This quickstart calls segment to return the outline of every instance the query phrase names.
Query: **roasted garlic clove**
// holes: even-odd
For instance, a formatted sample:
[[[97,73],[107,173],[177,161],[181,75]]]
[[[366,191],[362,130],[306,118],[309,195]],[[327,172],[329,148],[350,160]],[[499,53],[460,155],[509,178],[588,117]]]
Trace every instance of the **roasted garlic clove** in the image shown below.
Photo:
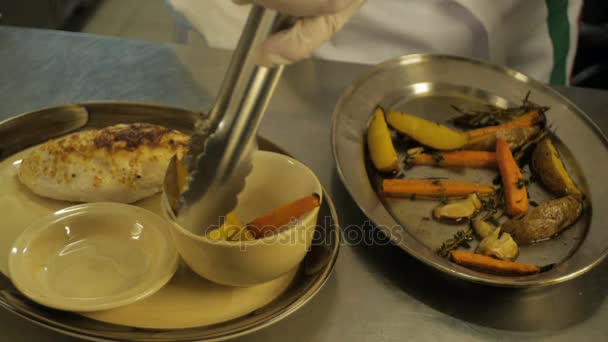
[[[435,219],[440,220],[445,220],[458,222],[466,219],[470,219],[482,206],[482,204],[479,198],[476,194],[470,194],[466,199],[452,202],[447,204],[436,207],[433,211],[433,215]]]
[[[424,147],[415,147],[407,150],[406,153],[407,157],[412,158],[424,153],[425,151]]]
[[[478,246],[476,252],[485,255],[495,257],[499,259],[512,261],[518,256],[518,246],[512,238],[510,234],[506,233],[501,233],[501,229],[499,226],[489,235],[484,238],[483,239]]]
[[[490,235],[496,228],[484,220],[484,218],[478,217],[472,221],[472,225],[475,232],[480,239],[483,239]]]

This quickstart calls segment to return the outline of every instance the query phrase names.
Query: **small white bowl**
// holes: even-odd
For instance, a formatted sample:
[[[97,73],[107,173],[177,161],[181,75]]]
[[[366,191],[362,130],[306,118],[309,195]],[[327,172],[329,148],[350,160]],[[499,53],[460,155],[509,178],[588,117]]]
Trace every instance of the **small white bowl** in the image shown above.
[[[292,270],[300,264],[310,247],[316,226],[319,207],[305,214],[292,226],[273,235],[252,241],[216,241],[201,235],[195,235],[175,222],[175,217],[164,194],[162,204],[166,218],[172,222],[172,234],[177,248],[186,263],[194,272],[207,279],[220,284],[241,287],[251,286],[273,280]],[[245,188],[238,196],[238,203],[235,214],[245,223],[271,210],[308,195],[316,194],[322,197],[322,187],[313,172],[303,164],[282,154],[262,151],[254,153],[252,173],[247,176]]]
[[[15,240],[9,256],[9,272],[13,283],[22,293],[37,303],[61,310],[84,312],[110,309],[135,302],[153,294],[165,285],[176,271],[179,258],[169,233],[170,227],[166,220],[147,210],[130,205],[114,203],[90,203],[66,208],[33,223]]]

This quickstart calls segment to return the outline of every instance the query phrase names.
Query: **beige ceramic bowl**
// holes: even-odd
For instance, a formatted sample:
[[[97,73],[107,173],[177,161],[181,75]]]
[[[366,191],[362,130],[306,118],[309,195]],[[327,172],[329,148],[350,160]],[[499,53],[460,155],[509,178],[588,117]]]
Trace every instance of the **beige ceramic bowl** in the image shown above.
[[[25,295],[36,302],[57,309],[81,312],[103,310],[129,304],[153,294],[165,285],[176,271],[179,258],[171,239],[169,225],[166,220],[147,210],[130,205],[114,203],[91,203],[71,207],[57,212],[33,223],[19,236],[13,245],[9,258],[9,272],[14,285]]]
[[[236,242],[218,241],[194,234],[175,223],[175,217],[169,207],[167,198],[163,196],[163,210],[172,224],[172,233],[177,249],[189,267],[200,276],[220,284],[243,287],[263,283],[275,279],[298,266],[303,259],[310,247],[317,221],[318,208],[302,216],[295,225],[274,235],[257,240]],[[248,222],[262,214],[300,198],[313,194],[322,195],[322,188],[314,173],[303,164],[286,156],[271,152],[259,151],[254,154],[252,173],[247,177],[245,189],[239,194],[237,207],[235,212],[242,222]]]

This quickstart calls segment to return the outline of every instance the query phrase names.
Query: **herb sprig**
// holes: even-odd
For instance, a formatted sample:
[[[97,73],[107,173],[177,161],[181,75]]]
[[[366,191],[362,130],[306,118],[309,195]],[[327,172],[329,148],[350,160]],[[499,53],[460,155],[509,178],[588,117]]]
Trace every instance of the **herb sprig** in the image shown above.
[[[437,251],[438,254],[443,257],[448,257],[450,251],[462,246],[466,248],[470,248],[469,242],[474,241],[474,234],[473,229],[469,228],[468,230],[464,231],[465,230],[460,230],[451,238],[442,243],[441,247]]]
[[[529,100],[530,92],[528,92],[524,98],[520,106],[508,108],[501,108],[490,105],[486,106],[485,110],[465,110],[454,105],[450,106],[461,115],[450,119],[456,126],[467,129],[473,129],[483,127],[498,125],[515,119],[533,110],[537,110],[543,112],[547,111],[549,107],[540,106],[534,103]]]

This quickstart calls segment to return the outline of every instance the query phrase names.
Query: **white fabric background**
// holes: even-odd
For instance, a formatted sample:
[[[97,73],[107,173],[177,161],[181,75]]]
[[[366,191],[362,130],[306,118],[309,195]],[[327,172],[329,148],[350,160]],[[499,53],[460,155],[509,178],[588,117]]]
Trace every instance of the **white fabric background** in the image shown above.
[[[316,52],[315,56],[326,59],[362,63],[375,64],[390,58],[409,53],[426,52],[450,54],[488,60],[514,68],[542,81],[548,81],[553,65],[553,49],[548,30],[547,19],[548,12],[546,0],[369,0],[351,22],[329,42]],[[197,31],[201,33],[210,46],[229,49],[235,46],[248,12],[248,7],[235,5],[229,0],[169,0],[170,4],[188,20]],[[578,20],[583,0],[569,0],[569,13],[571,36],[568,73],[573,63],[578,31]]]

